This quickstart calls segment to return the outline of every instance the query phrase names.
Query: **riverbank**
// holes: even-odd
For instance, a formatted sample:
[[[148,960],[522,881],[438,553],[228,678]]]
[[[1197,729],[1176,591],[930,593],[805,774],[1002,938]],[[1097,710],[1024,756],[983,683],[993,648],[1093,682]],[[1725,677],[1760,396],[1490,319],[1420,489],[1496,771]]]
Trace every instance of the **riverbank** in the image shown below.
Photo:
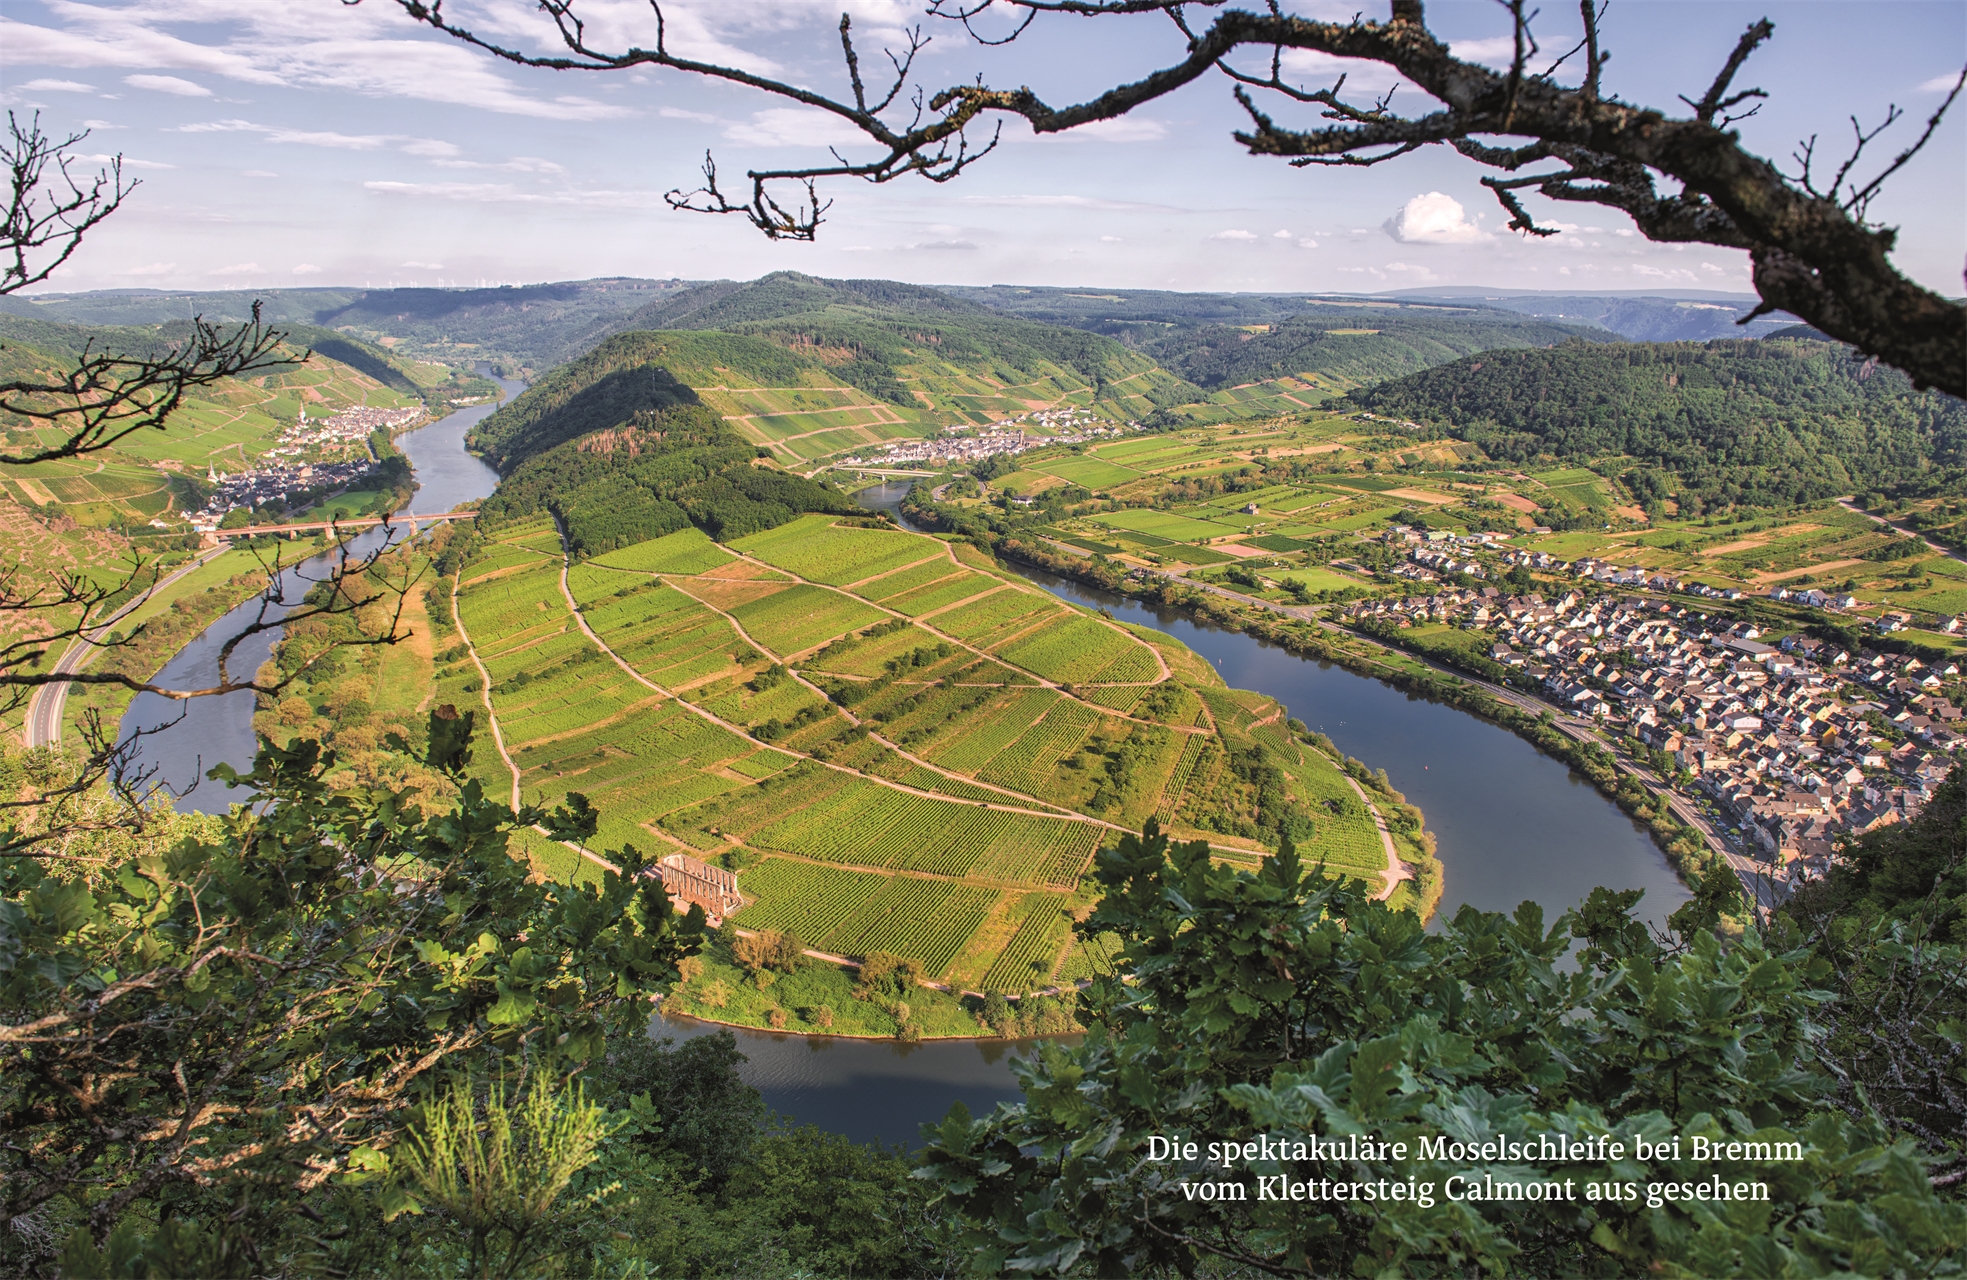
[[[1413,695],[1423,696],[1495,724],[1570,767],[1632,819],[1642,825],[1684,883],[1691,883],[1725,860],[1725,847],[1674,813],[1672,792],[1648,781],[1640,769],[1598,741],[1581,739],[1559,723],[1555,711],[1542,707],[1535,712],[1507,696],[1472,673],[1466,677],[1443,670],[1422,658],[1321,618],[1314,607],[1277,605],[1188,581],[1176,574],[1158,572],[1145,582],[1098,560],[1056,554],[1014,538],[1003,538],[992,547],[1000,557],[1118,594],[1173,607],[1315,661],[1328,662]]]

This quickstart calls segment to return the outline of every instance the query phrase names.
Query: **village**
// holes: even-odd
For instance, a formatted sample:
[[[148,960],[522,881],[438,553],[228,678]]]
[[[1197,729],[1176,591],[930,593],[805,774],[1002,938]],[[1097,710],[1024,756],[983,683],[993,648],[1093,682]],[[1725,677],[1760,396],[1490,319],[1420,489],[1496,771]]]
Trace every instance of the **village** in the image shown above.
[[[1559,709],[1646,745],[1677,790],[1713,807],[1749,848],[1792,884],[1823,875],[1837,856],[1837,838],[1916,817],[1953,765],[1949,754],[1967,747],[1967,720],[1941,690],[1961,673],[1954,664],[1933,667],[1913,656],[1845,650],[1799,633],[1765,645],[1753,624],[1731,622],[1664,601],[1632,596],[1586,599],[1578,593],[1507,595],[1494,585],[1356,602],[1342,613],[1348,622],[1405,628],[1439,622],[1489,635],[1486,658],[1511,671],[1510,684],[1536,690]]]
[[[1117,425],[1084,409],[1069,407],[1060,409],[1038,410],[981,426],[959,425],[946,428],[935,437],[889,445],[879,451],[852,456],[837,465],[845,467],[885,467],[909,464],[943,466],[954,464],[982,462],[994,456],[1020,454],[1037,448],[1081,443],[1120,435],[1140,428],[1136,420]]]
[[[420,407],[389,409],[366,406],[353,406],[326,417],[309,418],[303,405],[299,410],[294,424],[282,431],[277,445],[267,451],[267,457],[300,457],[314,451],[337,450],[364,443],[375,430],[394,431],[421,421],[427,412]]]

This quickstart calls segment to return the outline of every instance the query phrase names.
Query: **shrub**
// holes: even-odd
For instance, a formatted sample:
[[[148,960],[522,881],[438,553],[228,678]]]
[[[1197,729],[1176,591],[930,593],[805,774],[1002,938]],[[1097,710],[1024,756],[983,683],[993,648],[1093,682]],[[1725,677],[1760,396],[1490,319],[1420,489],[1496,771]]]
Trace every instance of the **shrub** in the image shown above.
[[[781,1007],[775,1006],[767,1012],[767,1022],[774,1029],[782,1029],[786,1026],[787,1020],[786,1011]]]
[[[747,937],[739,936],[733,944],[733,953],[740,964],[752,971],[769,970],[786,973],[795,972],[804,962],[803,945],[795,933],[788,931],[769,929],[759,931]]]
[[[812,1022],[822,1029],[830,1029],[834,1021],[834,1013],[830,1006],[822,1005],[812,1012]]]
[[[920,961],[895,955],[884,951],[876,951],[864,957],[860,970],[860,987],[864,992],[898,998],[916,986],[925,975],[924,968]]]

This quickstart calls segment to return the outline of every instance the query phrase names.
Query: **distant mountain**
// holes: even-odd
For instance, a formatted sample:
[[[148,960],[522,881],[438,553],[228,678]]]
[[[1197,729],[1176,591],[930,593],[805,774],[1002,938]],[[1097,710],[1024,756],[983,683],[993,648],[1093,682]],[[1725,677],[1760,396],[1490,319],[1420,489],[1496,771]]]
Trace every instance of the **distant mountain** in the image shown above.
[[[248,319],[253,301],[262,302],[262,317],[270,323],[344,329],[375,344],[385,339],[411,353],[465,365],[481,359],[529,369],[545,369],[589,350],[631,313],[663,297],[689,290],[690,282],[616,278],[475,289],[396,288],[386,289],[335,288],[214,292],[116,291],[0,298],[0,314],[87,325],[146,325],[201,316],[209,320],[235,322]]]
[[[1432,299],[1504,310],[1561,322],[1594,325],[1633,341],[1668,342],[1767,337],[1797,322],[1785,313],[1763,316],[1744,326],[1736,323],[1761,301],[1754,295],[1690,290],[1674,294],[1551,294],[1463,289],[1444,289],[1387,295],[1405,300]]]
[[[1866,360],[1847,346],[1816,341],[1770,340],[1671,344],[1603,344],[1572,341],[1549,349],[1491,351],[1352,393],[1351,402],[1381,415],[1420,423],[1479,446],[1492,457],[1520,464],[1547,462],[1585,463],[1621,477],[1644,502],[1677,496],[1683,510],[1696,513],[1716,506],[1797,504],[1967,467],[1967,404],[1939,393],[1915,391],[1904,375]]]
[[[1170,293],[1159,291],[1030,288],[995,286],[985,289],[950,288],[945,291],[999,311],[1112,336],[1198,387],[1213,390],[1299,374],[1319,375],[1343,389],[1412,373],[1476,351],[1505,347],[1546,346],[1578,335],[1609,341],[1616,335],[1596,327],[1524,318],[1493,307],[1387,301],[1332,295]]]

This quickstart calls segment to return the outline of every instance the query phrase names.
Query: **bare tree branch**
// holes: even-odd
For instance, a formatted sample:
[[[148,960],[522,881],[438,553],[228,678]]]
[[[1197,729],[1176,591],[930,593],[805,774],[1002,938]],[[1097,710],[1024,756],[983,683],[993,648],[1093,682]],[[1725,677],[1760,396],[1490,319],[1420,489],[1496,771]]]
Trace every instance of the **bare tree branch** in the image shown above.
[[[46,280],[79,248],[84,234],[113,213],[140,183],[123,179],[121,154],[111,158],[108,167],[87,178],[77,178],[70,149],[88,136],[87,129],[57,142],[42,131],[38,111],[24,129],[13,111],[8,112],[8,139],[0,143],[0,160],[9,172],[8,208],[0,228],[0,296]]]
[[[108,448],[134,432],[148,428],[162,430],[190,391],[245,374],[265,372],[304,363],[312,352],[290,355],[278,351],[287,334],[264,326],[259,302],[253,303],[251,321],[231,329],[197,318],[187,339],[156,356],[96,352],[92,343],[71,368],[52,378],[29,377],[0,381],[0,411],[61,433],[61,440],[47,447],[17,454],[0,454],[0,465],[18,466],[82,455]]]
[[[1518,193],[1622,209],[1650,239],[1746,249],[1765,308],[1786,310],[1909,373],[1917,384],[1967,396],[1967,310],[1903,277],[1887,260],[1896,233],[1864,219],[1869,200],[1930,140],[1960,89],[1936,110],[1924,134],[1870,182],[1856,184],[1842,171],[1842,198],[1787,177],[1727,130],[1767,95],[1732,87],[1750,56],[1774,34],[1767,19],[1749,26],[1685,119],[1621,101],[1604,93],[1603,5],[1581,0],[1582,40],[1541,72],[1530,67],[1539,50],[1526,0],[1500,0],[1510,19],[1514,57],[1503,73],[1458,58],[1428,29],[1421,0],[1392,0],[1389,21],[1325,22],[1290,15],[1274,0],[1260,12],[1227,8],[1218,0],[927,0],[926,14],[956,23],[982,44],[1031,38],[1041,15],[1097,19],[1159,13],[1173,20],[1186,46],[1177,61],[1076,104],[1054,107],[1027,88],[997,89],[978,79],[915,95],[929,115],[891,126],[880,113],[903,99],[899,89],[872,104],[843,19],[842,46],[850,92],[845,99],[734,67],[682,58],[668,51],[659,4],[656,48],[595,49],[569,0],[541,0],[566,50],[546,55],[492,42],[447,19],[433,0],[395,0],[415,20],[521,66],[586,72],[656,66],[722,80],[824,111],[855,126],[877,149],[875,159],[752,171],[749,199],[726,199],[707,164],[705,187],[670,199],[674,207],[742,215],[772,238],[812,239],[825,207],[813,184],[847,175],[880,184],[913,172],[939,182],[951,180],[991,149],[967,147],[963,130],[990,115],[1017,117],[1041,134],[1122,116],[1218,71],[1229,79],[1253,126],[1233,136],[1252,154],[1277,156],[1298,167],[1373,165],[1442,142],[1481,164],[1517,169],[1531,157],[1558,162],[1562,169],[1488,182],[1519,231],[1543,235]],[[1419,115],[1396,115],[1388,98],[1366,107],[1340,98],[1344,78],[1326,90],[1288,85],[1280,75],[1284,50],[1308,51],[1387,66],[1431,96],[1441,108]],[[1258,107],[1251,90],[1275,92],[1289,103],[1322,107],[1321,126],[1289,128]],[[1238,69],[1228,60],[1246,47],[1270,51],[1269,76]],[[1555,74],[1582,48],[1586,64],[1579,85],[1559,84]],[[804,197],[789,209],[766,193],[777,182],[795,182]],[[894,66],[904,80],[925,40],[916,32]],[[984,33],[976,24],[994,9],[1006,14],[1008,32]],[[1190,8],[1214,13],[1206,29],[1189,25]],[[1498,146],[1483,138],[1512,138],[1528,145]],[[1660,178],[1680,189],[1660,195]]]

